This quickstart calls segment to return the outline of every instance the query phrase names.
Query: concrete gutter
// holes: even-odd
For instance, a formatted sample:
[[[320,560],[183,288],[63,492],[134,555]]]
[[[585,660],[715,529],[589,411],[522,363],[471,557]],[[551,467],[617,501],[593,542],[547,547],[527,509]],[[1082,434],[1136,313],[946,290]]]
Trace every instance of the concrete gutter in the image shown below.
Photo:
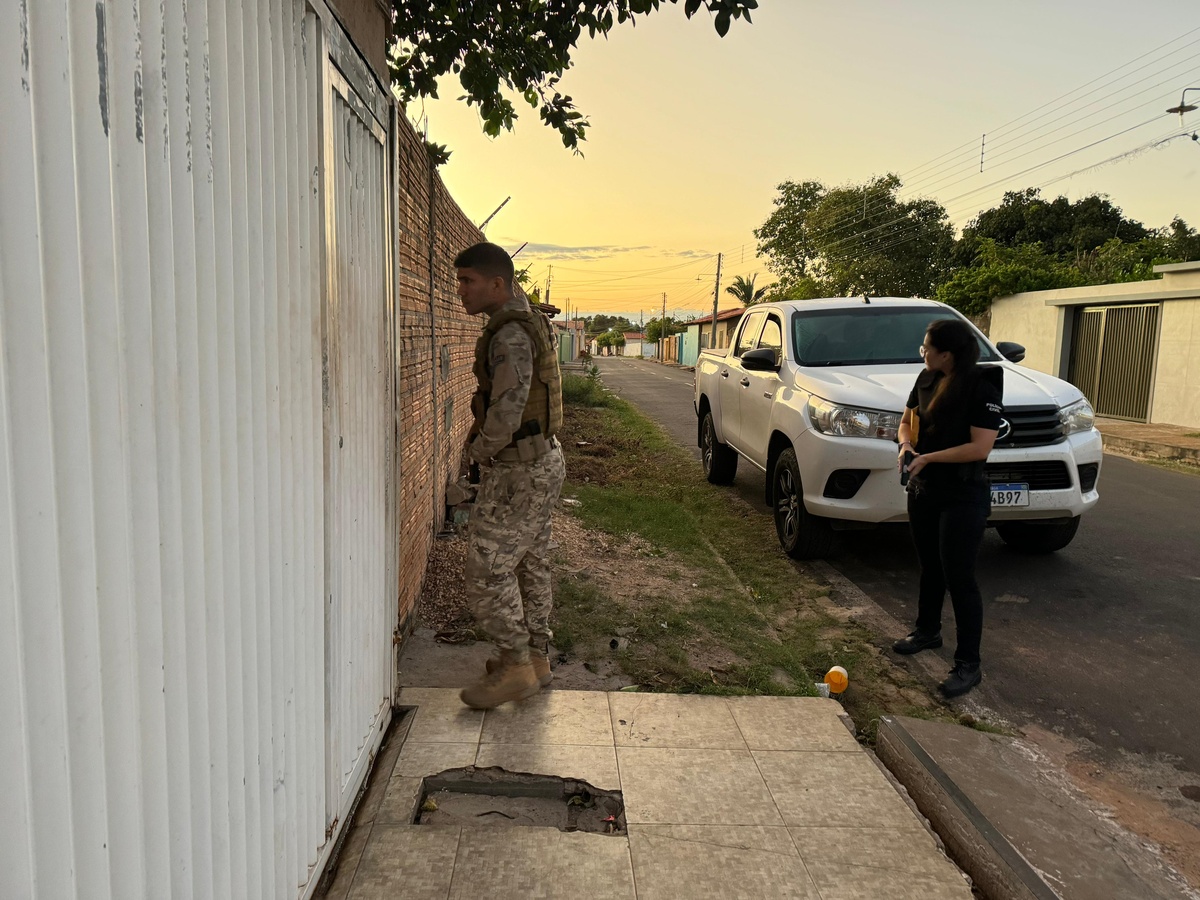
[[[980,892],[990,900],[1094,900],[1101,897],[1147,900],[1195,900],[1199,896],[1151,845],[1116,822],[1111,813],[1082,792],[1038,748],[1022,738],[986,733],[960,725],[887,715],[880,720],[875,753],[903,786],[945,845],[948,855],[972,878]]]
[[[917,807],[928,820],[945,845],[948,854],[972,879],[981,892],[990,900],[1059,900],[1059,895],[1045,882],[1017,850],[987,819],[971,800],[934,760],[896,717],[883,716],[878,727],[876,754],[884,764],[906,788]]]

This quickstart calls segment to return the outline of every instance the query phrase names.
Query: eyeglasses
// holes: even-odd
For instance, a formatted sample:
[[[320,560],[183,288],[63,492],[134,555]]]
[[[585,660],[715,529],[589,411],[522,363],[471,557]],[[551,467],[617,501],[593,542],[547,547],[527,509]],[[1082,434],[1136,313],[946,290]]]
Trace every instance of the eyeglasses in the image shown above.
[[[932,347],[926,347],[923,343],[919,348],[919,354],[923,359],[930,353],[935,353],[942,352]]]

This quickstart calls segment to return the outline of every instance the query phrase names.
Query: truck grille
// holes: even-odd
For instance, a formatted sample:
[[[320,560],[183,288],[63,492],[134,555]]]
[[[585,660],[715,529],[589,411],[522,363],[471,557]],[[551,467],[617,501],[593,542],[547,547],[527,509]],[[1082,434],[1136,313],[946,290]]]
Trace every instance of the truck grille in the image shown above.
[[[1072,480],[1065,462],[1057,460],[1003,463],[990,463],[986,466],[988,481],[993,484],[1027,483],[1030,490],[1047,490],[1066,489],[1072,487]]]
[[[1054,406],[1031,406],[1029,407],[1006,407],[1003,417],[1010,424],[1011,428],[1008,434],[998,437],[995,446],[1001,448],[1032,447],[1056,444],[1065,439],[1062,429],[1058,408]]]

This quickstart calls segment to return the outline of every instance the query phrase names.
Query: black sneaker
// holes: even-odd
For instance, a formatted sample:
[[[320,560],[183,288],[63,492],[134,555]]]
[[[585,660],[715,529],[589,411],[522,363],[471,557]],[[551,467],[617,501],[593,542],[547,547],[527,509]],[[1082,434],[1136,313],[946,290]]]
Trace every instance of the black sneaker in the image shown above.
[[[964,695],[981,682],[982,676],[980,664],[971,664],[956,662],[948,677],[938,686],[945,697],[950,698]]]
[[[904,638],[896,641],[893,645],[893,650],[897,653],[904,655],[911,655],[927,649],[934,649],[942,647],[943,643],[940,632],[931,635],[915,630]]]

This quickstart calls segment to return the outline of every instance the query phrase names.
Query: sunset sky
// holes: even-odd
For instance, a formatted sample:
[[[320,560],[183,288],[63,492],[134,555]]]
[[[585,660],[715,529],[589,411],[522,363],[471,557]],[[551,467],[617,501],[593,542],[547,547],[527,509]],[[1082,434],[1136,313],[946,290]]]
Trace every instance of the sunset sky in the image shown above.
[[[668,315],[684,316],[711,311],[717,252],[723,252],[721,308],[737,305],[723,289],[737,275],[757,275],[760,287],[774,278],[756,257],[753,230],[769,215],[779,182],[816,179],[831,187],[894,171],[905,181],[901,197],[929,196],[944,204],[957,227],[999,202],[1004,191],[1042,185],[1043,196],[1105,194],[1128,215],[1156,228],[1178,215],[1200,228],[1200,143],[1183,137],[1154,148],[1152,142],[1200,128],[1200,110],[1180,119],[1167,114],[1185,87],[1200,86],[1200,5],[1193,0],[966,3],[941,0],[830,2],[762,0],[751,25],[738,20],[722,40],[703,14],[688,22],[680,7],[667,6],[634,26],[616,27],[607,40],[583,41],[560,87],[592,121],[581,157],[572,155],[523,101],[516,131],[489,140],[452,77],[441,82],[442,100],[409,105],[410,119],[428,122],[428,137],[454,151],[440,175],[468,216],[481,223],[508,195],[512,199],[487,227],[487,237],[511,251],[528,242],[517,259],[543,287],[553,266],[552,302],[582,314],[659,315],[665,291]],[[984,172],[979,172],[980,138],[987,133]],[[1200,90],[1187,100],[1200,105]]]

